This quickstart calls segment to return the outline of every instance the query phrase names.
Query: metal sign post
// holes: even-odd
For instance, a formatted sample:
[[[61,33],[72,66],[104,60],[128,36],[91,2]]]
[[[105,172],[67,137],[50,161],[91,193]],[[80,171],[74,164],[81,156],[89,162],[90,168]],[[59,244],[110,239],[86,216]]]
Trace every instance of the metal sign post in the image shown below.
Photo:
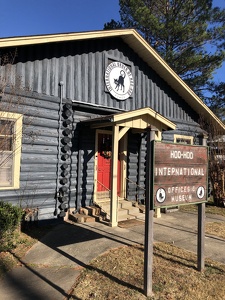
[[[198,205],[198,229],[197,248],[197,267],[199,271],[203,271],[205,267],[205,203],[201,203],[199,204]],[[207,136],[203,136],[202,143],[203,147],[207,145]]]
[[[155,133],[155,129],[147,128],[147,150],[146,173],[146,199],[145,222],[145,235],[144,258],[144,292],[147,297],[152,295],[152,283],[153,261],[153,219],[154,215],[153,200],[153,188],[154,190],[153,181],[153,157]]]
[[[198,229],[197,248],[197,265],[198,271],[203,271],[205,267],[205,240],[204,242],[205,236],[205,203],[202,203],[198,204]]]

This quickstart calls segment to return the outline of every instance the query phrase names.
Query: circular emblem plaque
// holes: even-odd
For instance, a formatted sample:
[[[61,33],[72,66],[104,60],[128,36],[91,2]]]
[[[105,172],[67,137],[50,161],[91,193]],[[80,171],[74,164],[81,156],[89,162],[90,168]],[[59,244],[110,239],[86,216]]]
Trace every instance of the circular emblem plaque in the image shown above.
[[[128,98],[132,95],[134,84],[132,74],[130,70],[127,66],[120,62],[111,62],[107,67],[105,73],[105,83],[108,90],[111,95],[115,98],[119,100],[124,100]]]
[[[198,187],[197,192],[197,196],[200,200],[201,199],[204,197],[205,193],[204,187],[200,186],[201,187]]]
[[[159,188],[156,193],[156,199],[159,203],[163,203],[165,201],[166,197],[166,193],[164,189],[163,188]]]

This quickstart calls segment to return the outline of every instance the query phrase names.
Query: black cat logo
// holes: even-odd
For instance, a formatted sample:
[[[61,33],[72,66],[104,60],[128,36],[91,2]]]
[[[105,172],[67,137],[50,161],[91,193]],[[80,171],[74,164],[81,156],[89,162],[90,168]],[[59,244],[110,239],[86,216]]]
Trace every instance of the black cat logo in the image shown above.
[[[120,72],[120,75],[118,79],[114,79],[114,82],[116,86],[115,87],[115,88],[118,92],[119,89],[123,91],[123,93],[125,88],[124,83],[124,81],[126,74],[122,69]]]

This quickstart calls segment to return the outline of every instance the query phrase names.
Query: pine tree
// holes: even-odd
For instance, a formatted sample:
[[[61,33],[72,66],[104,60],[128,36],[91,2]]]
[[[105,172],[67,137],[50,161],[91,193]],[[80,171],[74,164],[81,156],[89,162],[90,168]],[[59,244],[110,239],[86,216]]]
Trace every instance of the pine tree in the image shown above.
[[[121,28],[135,28],[185,82],[203,99],[205,99],[206,91],[210,89],[210,84],[212,84],[214,71],[220,67],[224,59],[224,53],[220,46],[221,37],[224,31],[222,24],[225,15],[225,11],[217,7],[213,8],[211,0],[156,0],[119,0],[121,22],[112,21],[104,25],[104,29]]]

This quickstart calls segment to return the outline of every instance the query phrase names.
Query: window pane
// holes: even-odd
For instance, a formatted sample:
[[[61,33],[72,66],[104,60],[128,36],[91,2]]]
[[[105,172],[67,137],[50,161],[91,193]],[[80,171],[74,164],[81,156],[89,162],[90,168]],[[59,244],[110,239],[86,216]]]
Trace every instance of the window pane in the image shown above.
[[[12,186],[12,166],[9,168],[0,168],[0,187],[8,186]]]
[[[0,151],[11,151],[13,150],[12,145],[13,147],[12,137],[2,136],[0,136]]]
[[[13,121],[4,120],[0,120],[0,135],[12,135],[13,133],[13,129],[15,122]]]
[[[176,143],[189,144],[191,144],[191,140],[189,139],[177,138],[176,141]]]
[[[11,152],[1,152],[0,155],[0,167],[7,168],[11,167],[11,166],[13,162],[13,153]]]
[[[13,162],[13,153],[11,152],[3,152],[5,153],[0,153],[0,187],[5,186],[12,186],[13,182],[12,176]]]

